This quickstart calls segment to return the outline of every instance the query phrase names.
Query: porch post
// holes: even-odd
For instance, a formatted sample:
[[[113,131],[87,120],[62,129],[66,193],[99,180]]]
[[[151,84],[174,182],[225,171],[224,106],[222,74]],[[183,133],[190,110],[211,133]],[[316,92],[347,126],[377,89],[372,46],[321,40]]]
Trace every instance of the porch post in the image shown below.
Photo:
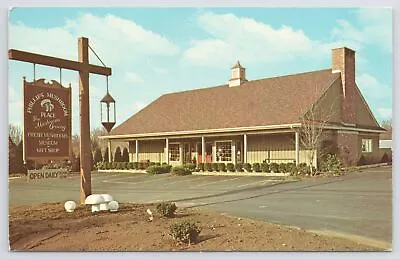
[[[205,161],[205,139],[203,135],[201,138],[202,143],[201,154],[202,159],[202,163],[205,163],[206,159]]]
[[[247,134],[244,134],[244,148],[243,155],[244,159],[243,159],[245,164],[246,162],[247,164]]]
[[[112,153],[111,144],[111,140],[108,140],[108,152],[109,150],[108,155],[108,162],[113,162],[111,161],[112,159]]]
[[[136,144],[135,149],[136,153],[135,154],[136,158],[136,162],[139,162],[139,143],[137,139],[136,138],[135,146]]]
[[[165,156],[165,160],[168,165],[169,163],[169,140],[170,139],[166,138],[166,149],[165,149],[166,151]]]
[[[299,133],[297,130],[295,133],[295,153],[296,167],[299,163]]]

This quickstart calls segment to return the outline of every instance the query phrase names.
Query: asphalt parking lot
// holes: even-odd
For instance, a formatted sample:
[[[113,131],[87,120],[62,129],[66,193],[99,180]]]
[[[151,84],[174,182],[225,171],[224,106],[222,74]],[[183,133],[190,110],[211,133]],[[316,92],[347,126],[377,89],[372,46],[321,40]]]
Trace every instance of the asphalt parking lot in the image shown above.
[[[177,203],[178,207],[193,207],[216,211],[239,217],[246,217],[286,225],[290,225],[317,232],[356,239],[362,243],[368,244],[390,249],[392,241],[392,167],[384,167],[367,169],[360,172],[339,177],[327,178],[312,178],[299,181],[284,181],[266,177],[230,176],[187,176],[153,175],[125,173],[92,173],[92,193],[110,193],[118,202],[150,203],[169,200]],[[79,201],[79,175],[62,179],[46,179],[27,182],[24,178],[9,180],[9,205],[44,203],[42,202],[63,202],[67,200]]]
[[[186,176],[154,175],[127,173],[92,173],[92,193],[110,193],[114,198],[120,202],[129,202],[146,203],[157,202],[167,200],[177,200],[206,197],[234,192],[238,192],[252,188],[261,188],[285,182],[280,178],[253,177],[211,176],[196,176],[190,175]],[[72,176],[72,177],[57,179],[39,179],[28,182],[25,178],[14,179],[10,180],[9,197],[10,205],[31,204],[46,202],[62,202],[68,200],[79,201],[79,192],[80,180],[79,176]]]

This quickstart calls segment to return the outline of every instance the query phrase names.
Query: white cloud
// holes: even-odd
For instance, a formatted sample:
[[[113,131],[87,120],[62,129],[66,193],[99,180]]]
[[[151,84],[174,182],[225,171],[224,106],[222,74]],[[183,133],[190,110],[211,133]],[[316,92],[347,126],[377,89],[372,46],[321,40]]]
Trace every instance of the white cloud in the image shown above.
[[[391,100],[392,93],[392,89],[386,85],[385,85],[381,83],[374,77],[369,74],[365,73],[362,74],[356,77],[356,81],[358,86],[366,98],[377,101],[384,101]]]
[[[372,45],[377,46],[389,52],[392,52],[392,16],[391,9],[373,8],[363,8],[356,11],[359,27],[345,20],[338,20],[337,25],[332,31],[332,36],[340,40],[344,40],[352,42],[360,48],[365,45]]]
[[[232,64],[235,60],[239,59],[245,63],[255,62],[256,63],[283,63],[306,54],[310,54],[317,49],[314,47],[319,44],[306,36],[302,30],[295,30],[288,26],[282,26],[279,28],[274,28],[267,24],[261,23],[253,19],[238,17],[232,14],[220,14],[206,13],[198,16],[198,22],[200,27],[212,36],[212,38],[194,41],[192,43],[192,47],[185,51],[184,56],[185,59],[195,64],[213,66],[221,66],[226,67],[227,64]]]
[[[83,14],[73,21],[67,21],[64,26],[51,28],[34,28],[20,23],[16,24],[10,24],[10,48],[23,49],[27,51],[39,53],[71,59],[77,60],[77,38],[83,36],[88,37],[90,45],[108,66],[121,65],[127,62],[138,61],[141,57],[148,56],[171,56],[175,55],[179,52],[179,48],[173,43],[165,37],[152,31],[146,29],[132,21],[108,14],[104,16],[96,16],[89,13]],[[91,62],[100,64],[97,60],[94,55],[91,55]]]
[[[130,83],[134,84],[143,83],[144,81],[144,79],[140,76],[139,75],[132,72],[127,72],[125,76],[126,80]]]
[[[277,65],[287,63],[295,59],[302,61],[316,59],[324,59],[329,56],[332,48],[345,46],[362,52],[366,44],[376,44],[387,50],[391,50],[391,14],[380,9],[360,9],[357,14],[361,27],[350,23],[345,20],[338,20],[336,25],[331,32],[331,38],[323,41],[314,39],[305,34],[302,30],[297,30],[289,26],[274,27],[250,18],[240,17],[230,13],[226,14],[202,13],[197,20],[199,27],[209,34],[208,38],[192,41],[191,47],[184,52],[184,59],[196,65],[219,67],[225,67],[238,59],[246,64],[253,63],[272,64]],[[357,58],[359,64],[368,62],[359,54]]]
[[[392,88],[380,82],[374,77],[368,74],[364,73],[356,77],[357,86],[359,87],[364,97],[375,115],[380,119],[377,120],[391,118],[392,112]]]

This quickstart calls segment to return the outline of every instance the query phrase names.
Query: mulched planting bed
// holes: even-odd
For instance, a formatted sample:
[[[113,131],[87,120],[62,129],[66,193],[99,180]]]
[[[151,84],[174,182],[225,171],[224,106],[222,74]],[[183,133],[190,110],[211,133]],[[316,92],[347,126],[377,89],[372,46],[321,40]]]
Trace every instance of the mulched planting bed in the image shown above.
[[[285,227],[265,222],[228,216],[222,214],[194,209],[178,209],[174,218],[165,218],[156,214],[155,204],[121,204],[118,212],[103,212],[92,214],[89,207],[80,204],[73,213],[67,213],[62,203],[54,203],[29,206],[11,206],[9,212],[9,234],[11,250],[16,251],[183,251],[187,250],[192,251],[374,251],[383,250],[356,243],[352,240],[323,236],[293,228]],[[178,244],[170,235],[169,225],[184,220],[190,220],[197,223],[202,229],[197,242],[189,244]],[[148,208],[154,213],[154,219],[149,222],[149,215],[145,212]]]

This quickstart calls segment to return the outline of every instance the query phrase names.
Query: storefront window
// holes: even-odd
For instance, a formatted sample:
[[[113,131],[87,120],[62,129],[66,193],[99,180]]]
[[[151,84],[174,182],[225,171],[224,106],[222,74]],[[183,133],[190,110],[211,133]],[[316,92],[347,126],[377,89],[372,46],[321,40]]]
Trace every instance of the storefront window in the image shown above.
[[[231,162],[232,160],[232,148],[231,141],[217,141],[216,144],[216,158],[218,162]]]
[[[169,156],[170,156],[169,160],[172,161],[180,161],[180,155],[179,144],[169,144]]]

